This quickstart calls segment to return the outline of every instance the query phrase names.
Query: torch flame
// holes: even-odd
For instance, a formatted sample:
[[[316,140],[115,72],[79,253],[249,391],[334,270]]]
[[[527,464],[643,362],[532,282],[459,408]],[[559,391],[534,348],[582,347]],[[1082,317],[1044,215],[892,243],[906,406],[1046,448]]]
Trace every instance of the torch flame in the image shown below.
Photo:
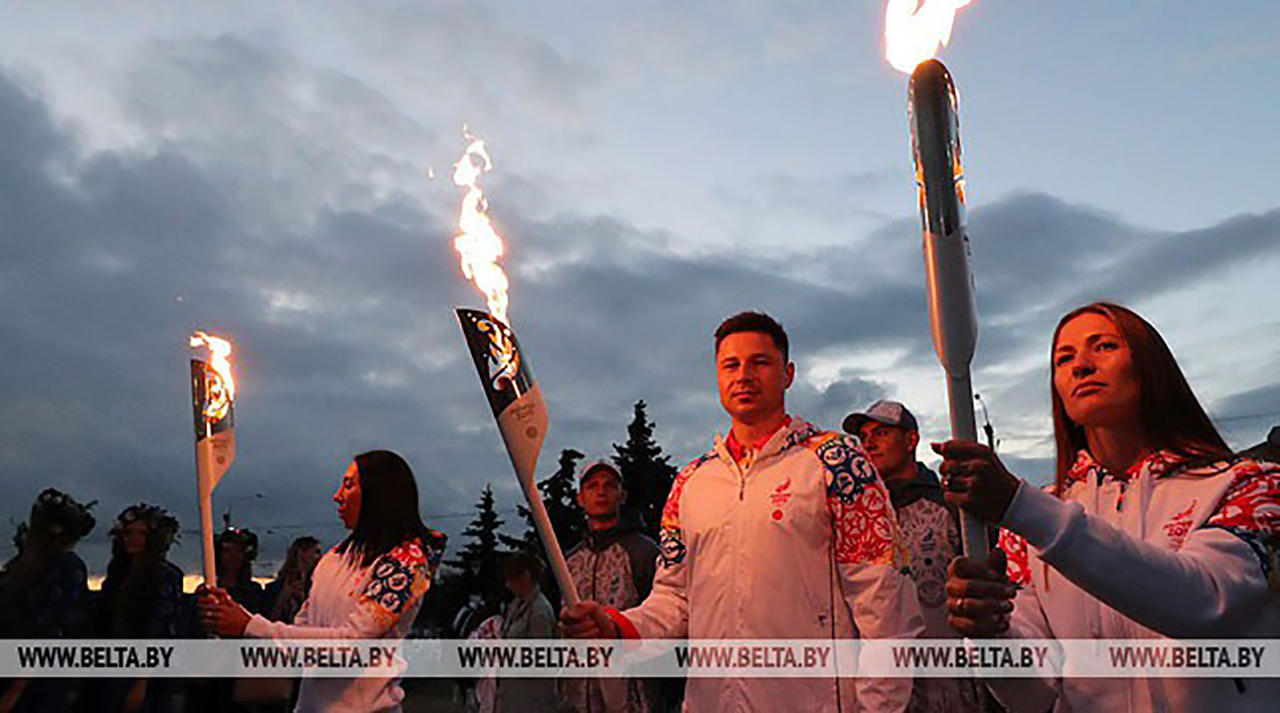
[[[956,12],[969,4],[972,0],[887,0],[885,24],[886,57],[892,66],[902,72],[911,73],[920,63],[933,57],[940,48],[948,44]]]
[[[509,324],[506,315],[508,303],[508,278],[497,261],[504,253],[504,243],[492,225],[487,214],[488,205],[478,181],[481,175],[492,168],[492,162],[486,150],[484,141],[466,133],[464,127],[464,135],[469,142],[462,156],[454,165],[454,185],[466,188],[459,217],[459,233],[453,242],[460,256],[463,275],[473,281],[486,298],[490,313],[505,324]]]
[[[204,412],[205,417],[211,421],[220,420],[226,416],[235,397],[236,387],[229,360],[233,348],[229,341],[198,330],[190,338],[189,343],[192,348],[207,346],[210,354],[209,365],[215,376],[208,385],[207,400]]]

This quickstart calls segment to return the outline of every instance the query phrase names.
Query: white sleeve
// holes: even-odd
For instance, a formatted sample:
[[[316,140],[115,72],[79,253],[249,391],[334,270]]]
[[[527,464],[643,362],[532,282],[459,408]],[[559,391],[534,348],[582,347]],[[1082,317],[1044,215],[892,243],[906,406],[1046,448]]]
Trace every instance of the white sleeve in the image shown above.
[[[906,572],[906,548],[899,532],[887,489],[858,442],[849,436],[836,436],[818,446],[817,454],[827,471],[827,505],[833,521],[833,551],[842,593],[860,636],[867,639],[915,639],[925,630],[914,582]],[[859,709],[871,711],[902,711],[911,699],[912,679],[859,677],[855,684]]]
[[[625,638],[685,638],[688,634],[688,603],[687,599],[688,553],[680,518],[681,500],[684,484],[701,463],[695,460],[679,474],[673,484],[663,511],[660,535],[660,547],[652,588],[648,596],[637,606],[620,613],[610,612]]]
[[[1041,558],[1077,586],[1123,615],[1163,635],[1175,638],[1232,638],[1258,634],[1252,630],[1269,598],[1266,574],[1269,554],[1257,547],[1277,531],[1280,518],[1280,473],[1273,471],[1249,480],[1251,490],[1244,499],[1229,494],[1205,527],[1192,531],[1179,551],[1172,551],[1134,538],[1111,525],[1085,514],[1083,508],[1023,483],[1019,487],[1005,517],[1005,526],[1023,536],[1038,552]],[[1248,505],[1248,513],[1240,517],[1241,505]]]
[[[259,615],[253,615],[243,634],[250,638],[275,639],[379,639],[407,613],[414,611],[431,583],[431,566],[421,549],[401,546],[374,561],[371,580],[359,595],[354,609],[345,622],[334,626],[310,626],[310,598],[295,618],[295,623],[273,622]]]

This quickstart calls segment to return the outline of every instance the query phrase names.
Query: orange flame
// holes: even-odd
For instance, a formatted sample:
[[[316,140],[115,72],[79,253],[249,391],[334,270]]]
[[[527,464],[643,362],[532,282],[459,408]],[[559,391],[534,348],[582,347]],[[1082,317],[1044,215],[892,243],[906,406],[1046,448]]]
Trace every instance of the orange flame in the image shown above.
[[[504,244],[491,223],[487,214],[488,205],[478,181],[481,175],[492,168],[492,162],[485,148],[484,141],[468,134],[464,126],[464,136],[469,142],[462,156],[454,165],[453,182],[465,190],[459,217],[459,233],[453,242],[460,256],[463,275],[473,281],[486,298],[490,313],[508,325],[506,314],[508,305],[508,278],[497,261],[504,253]]]
[[[211,421],[220,420],[226,416],[235,398],[236,387],[229,360],[233,348],[229,341],[198,330],[190,338],[189,343],[192,348],[207,346],[210,354],[209,365],[215,376],[209,385],[204,416]]]
[[[887,0],[885,22],[886,56],[892,67],[909,74],[921,63],[933,57],[940,48],[948,45],[956,12],[969,4],[972,0]]]

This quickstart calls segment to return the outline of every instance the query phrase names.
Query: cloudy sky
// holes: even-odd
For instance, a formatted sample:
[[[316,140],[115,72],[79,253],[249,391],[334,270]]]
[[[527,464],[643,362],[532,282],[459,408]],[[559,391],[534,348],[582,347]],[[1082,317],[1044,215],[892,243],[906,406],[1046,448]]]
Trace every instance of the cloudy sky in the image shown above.
[[[905,113],[905,77],[884,63],[880,1],[729,3],[451,3],[21,3],[0,10],[0,525],[17,523],[41,488],[52,485],[95,500],[101,524],[82,549],[92,571],[105,568],[108,523],[123,506],[144,499],[171,507],[189,529],[196,524],[185,337],[195,327],[234,337],[239,377],[238,460],[216,493],[217,506],[265,535],[264,563],[276,561],[290,538],[311,531],[330,544],[342,534],[330,498],[344,464],[357,451],[383,446],[402,452],[416,469],[429,521],[456,535],[486,481],[510,509],[519,494],[450,309],[482,300],[460,276],[451,243],[460,194],[447,177],[463,146],[462,124],[487,139],[496,167],[485,179],[495,221],[508,239],[513,321],[547,395],[553,423],[542,470],[564,446],[601,454],[624,437],[632,403],[644,398],[674,461],[692,458],[725,423],[713,393],[710,332],[724,316],[748,307],[768,310],[789,328],[799,373],[790,408],[825,425],[883,395],[904,399],[920,416],[928,440],[945,435],[945,392],[929,336]],[[1270,2],[1202,3],[978,0],[961,14],[946,59],[960,85],[981,335],[974,373],[1008,458],[1029,480],[1044,481],[1049,467],[1048,337],[1064,310],[1101,297],[1133,305],[1164,332],[1198,393],[1234,446],[1250,446],[1280,420],[1276,275],[1280,274],[1278,99],[1267,83],[1280,56],[1280,6]],[[198,567],[198,535],[190,530],[172,557],[189,573]]]

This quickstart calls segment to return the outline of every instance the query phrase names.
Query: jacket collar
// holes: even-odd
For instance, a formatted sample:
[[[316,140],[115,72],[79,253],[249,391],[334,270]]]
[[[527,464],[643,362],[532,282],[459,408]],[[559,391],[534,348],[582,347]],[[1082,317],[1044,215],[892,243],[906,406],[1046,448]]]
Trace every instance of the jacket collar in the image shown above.
[[[776,455],[800,443],[817,434],[818,430],[810,423],[800,418],[788,415],[784,424],[760,445],[755,451],[754,461],[758,462],[762,459]],[[713,451],[730,462],[736,463],[739,459],[731,449],[739,446],[730,446],[730,441],[736,443],[731,429],[724,435],[716,435]]]
[[[1068,473],[1065,485],[1069,486],[1078,481],[1089,482],[1099,484],[1106,480],[1130,481],[1136,478],[1148,477],[1153,479],[1170,475],[1178,470],[1178,466],[1184,464],[1187,460],[1184,456],[1168,450],[1157,450],[1131,465],[1123,474],[1116,474],[1109,471],[1093,457],[1087,449],[1082,449],[1077,452],[1076,459]]]
[[[938,476],[921,462],[916,462],[916,472],[915,476],[905,481],[885,481],[891,497],[891,504],[896,508],[904,507],[921,499],[926,499],[945,505],[945,497]]]

